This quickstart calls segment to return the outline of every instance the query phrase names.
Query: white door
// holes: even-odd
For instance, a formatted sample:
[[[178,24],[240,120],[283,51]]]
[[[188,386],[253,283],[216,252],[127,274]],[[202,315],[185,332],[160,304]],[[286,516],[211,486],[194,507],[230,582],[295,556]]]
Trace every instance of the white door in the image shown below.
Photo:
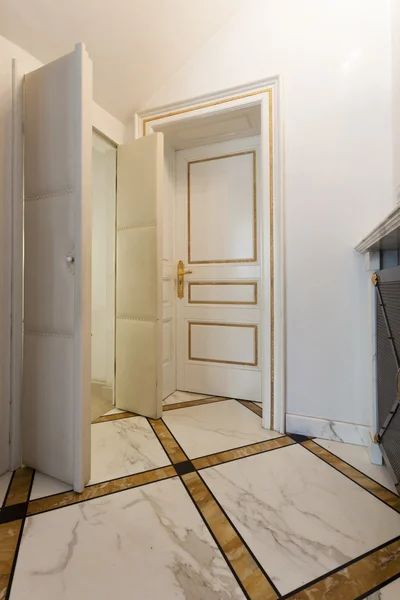
[[[257,181],[259,141],[258,137],[250,138],[177,152],[177,182],[176,261],[182,260],[190,274],[184,276],[184,297],[177,300],[177,385],[180,390],[261,401],[261,355],[260,344],[261,299],[260,226],[258,216]]]
[[[22,458],[24,464],[70,484],[79,492],[90,478],[90,396],[91,237],[92,65],[83,45],[79,44],[72,53],[28,74],[25,79],[24,134],[24,332],[22,422]]]
[[[116,337],[115,356],[116,364],[115,395],[117,408],[159,419],[162,411],[162,268],[163,155],[163,134],[155,133],[119,147],[117,157],[117,259],[116,282]]]
[[[175,150],[164,143],[164,189],[163,194],[164,198],[163,205],[163,353],[162,358],[163,400],[174,392],[176,388],[176,291],[175,287],[176,267],[174,258],[175,238],[174,208],[175,204]]]

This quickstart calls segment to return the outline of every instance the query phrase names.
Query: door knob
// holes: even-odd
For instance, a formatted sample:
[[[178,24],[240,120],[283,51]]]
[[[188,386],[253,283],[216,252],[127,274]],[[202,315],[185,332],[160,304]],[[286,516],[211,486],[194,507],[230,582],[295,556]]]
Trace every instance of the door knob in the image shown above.
[[[188,274],[191,274],[193,272],[190,270],[185,270],[183,261],[182,260],[178,262],[177,271],[177,294],[179,299],[183,299],[184,295],[184,276]]]
[[[66,261],[66,262],[70,264],[74,263],[75,259],[73,256],[67,256]]]

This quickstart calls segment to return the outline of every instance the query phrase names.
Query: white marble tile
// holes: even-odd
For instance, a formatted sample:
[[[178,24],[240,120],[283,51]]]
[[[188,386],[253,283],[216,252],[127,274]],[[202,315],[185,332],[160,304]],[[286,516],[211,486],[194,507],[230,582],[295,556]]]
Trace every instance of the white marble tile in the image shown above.
[[[113,409],[105,413],[103,416],[116,414],[120,414],[124,412],[126,412],[117,408],[113,408]]]
[[[92,425],[91,433],[92,437],[91,476],[91,484],[116,478],[168,465],[170,462],[160,443],[151,428],[147,420],[143,417],[132,417],[125,419],[105,422]]]
[[[400,534],[400,515],[298,444],[271,452],[246,458],[201,471],[201,475],[246,541],[281,593],[285,594],[387,541]]]
[[[179,403],[183,402],[187,402],[200,399],[210,398],[211,396],[200,394],[185,392],[180,391],[176,391],[163,400],[163,404],[166,405]]]
[[[8,488],[9,483],[12,475],[12,472],[7,472],[0,476],[0,509],[4,501]]]
[[[367,447],[320,439],[316,438],[314,441],[368,476],[395,493],[397,492],[389,471],[386,466],[372,465],[369,459]]]
[[[393,582],[382,588],[376,592],[366,598],[366,600],[400,600],[400,579],[398,579]]]
[[[229,568],[180,481],[176,478],[31,517],[27,519],[18,558],[11,593],[11,600],[119,600],[125,598],[143,600],[244,600],[244,596]]]
[[[51,477],[40,472],[36,471],[34,477],[34,479],[30,497],[30,500],[32,500],[43,497],[60,493],[71,490],[72,486],[65,483],[57,479]]]
[[[260,417],[233,399],[226,401],[192,407],[178,409],[164,413],[163,419],[190,459],[277,437],[281,434],[269,430],[263,429]]]

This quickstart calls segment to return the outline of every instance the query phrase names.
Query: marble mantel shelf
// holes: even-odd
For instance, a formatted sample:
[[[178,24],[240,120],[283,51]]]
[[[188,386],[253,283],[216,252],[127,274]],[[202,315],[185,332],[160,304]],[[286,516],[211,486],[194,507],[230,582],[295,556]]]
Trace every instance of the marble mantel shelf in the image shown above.
[[[373,252],[383,250],[400,250],[400,203],[382,222],[373,229],[371,233],[364,238],[355,248],[357,251],[364,254],[368,252]]]

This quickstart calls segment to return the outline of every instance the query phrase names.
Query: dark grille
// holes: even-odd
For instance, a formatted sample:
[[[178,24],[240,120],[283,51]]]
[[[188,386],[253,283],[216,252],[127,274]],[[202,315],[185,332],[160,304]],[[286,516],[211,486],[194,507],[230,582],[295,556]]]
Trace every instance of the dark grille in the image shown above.
[[[397,402],[396,382],[400,353],[400,281],[380,281],[379,289],[384,306],[383,310],[380,304],[379,292],[377,294],[377,374],[379,427],[382,428],[387,423],[387,419]],[[395,414],[387,427],[381,435],[381,443],[398,481],[400,480],[400,408]],[[389,325],[390,333],[389,334],[384,314],[385,310]],[[394,348],[389,337],[391,333]]]

